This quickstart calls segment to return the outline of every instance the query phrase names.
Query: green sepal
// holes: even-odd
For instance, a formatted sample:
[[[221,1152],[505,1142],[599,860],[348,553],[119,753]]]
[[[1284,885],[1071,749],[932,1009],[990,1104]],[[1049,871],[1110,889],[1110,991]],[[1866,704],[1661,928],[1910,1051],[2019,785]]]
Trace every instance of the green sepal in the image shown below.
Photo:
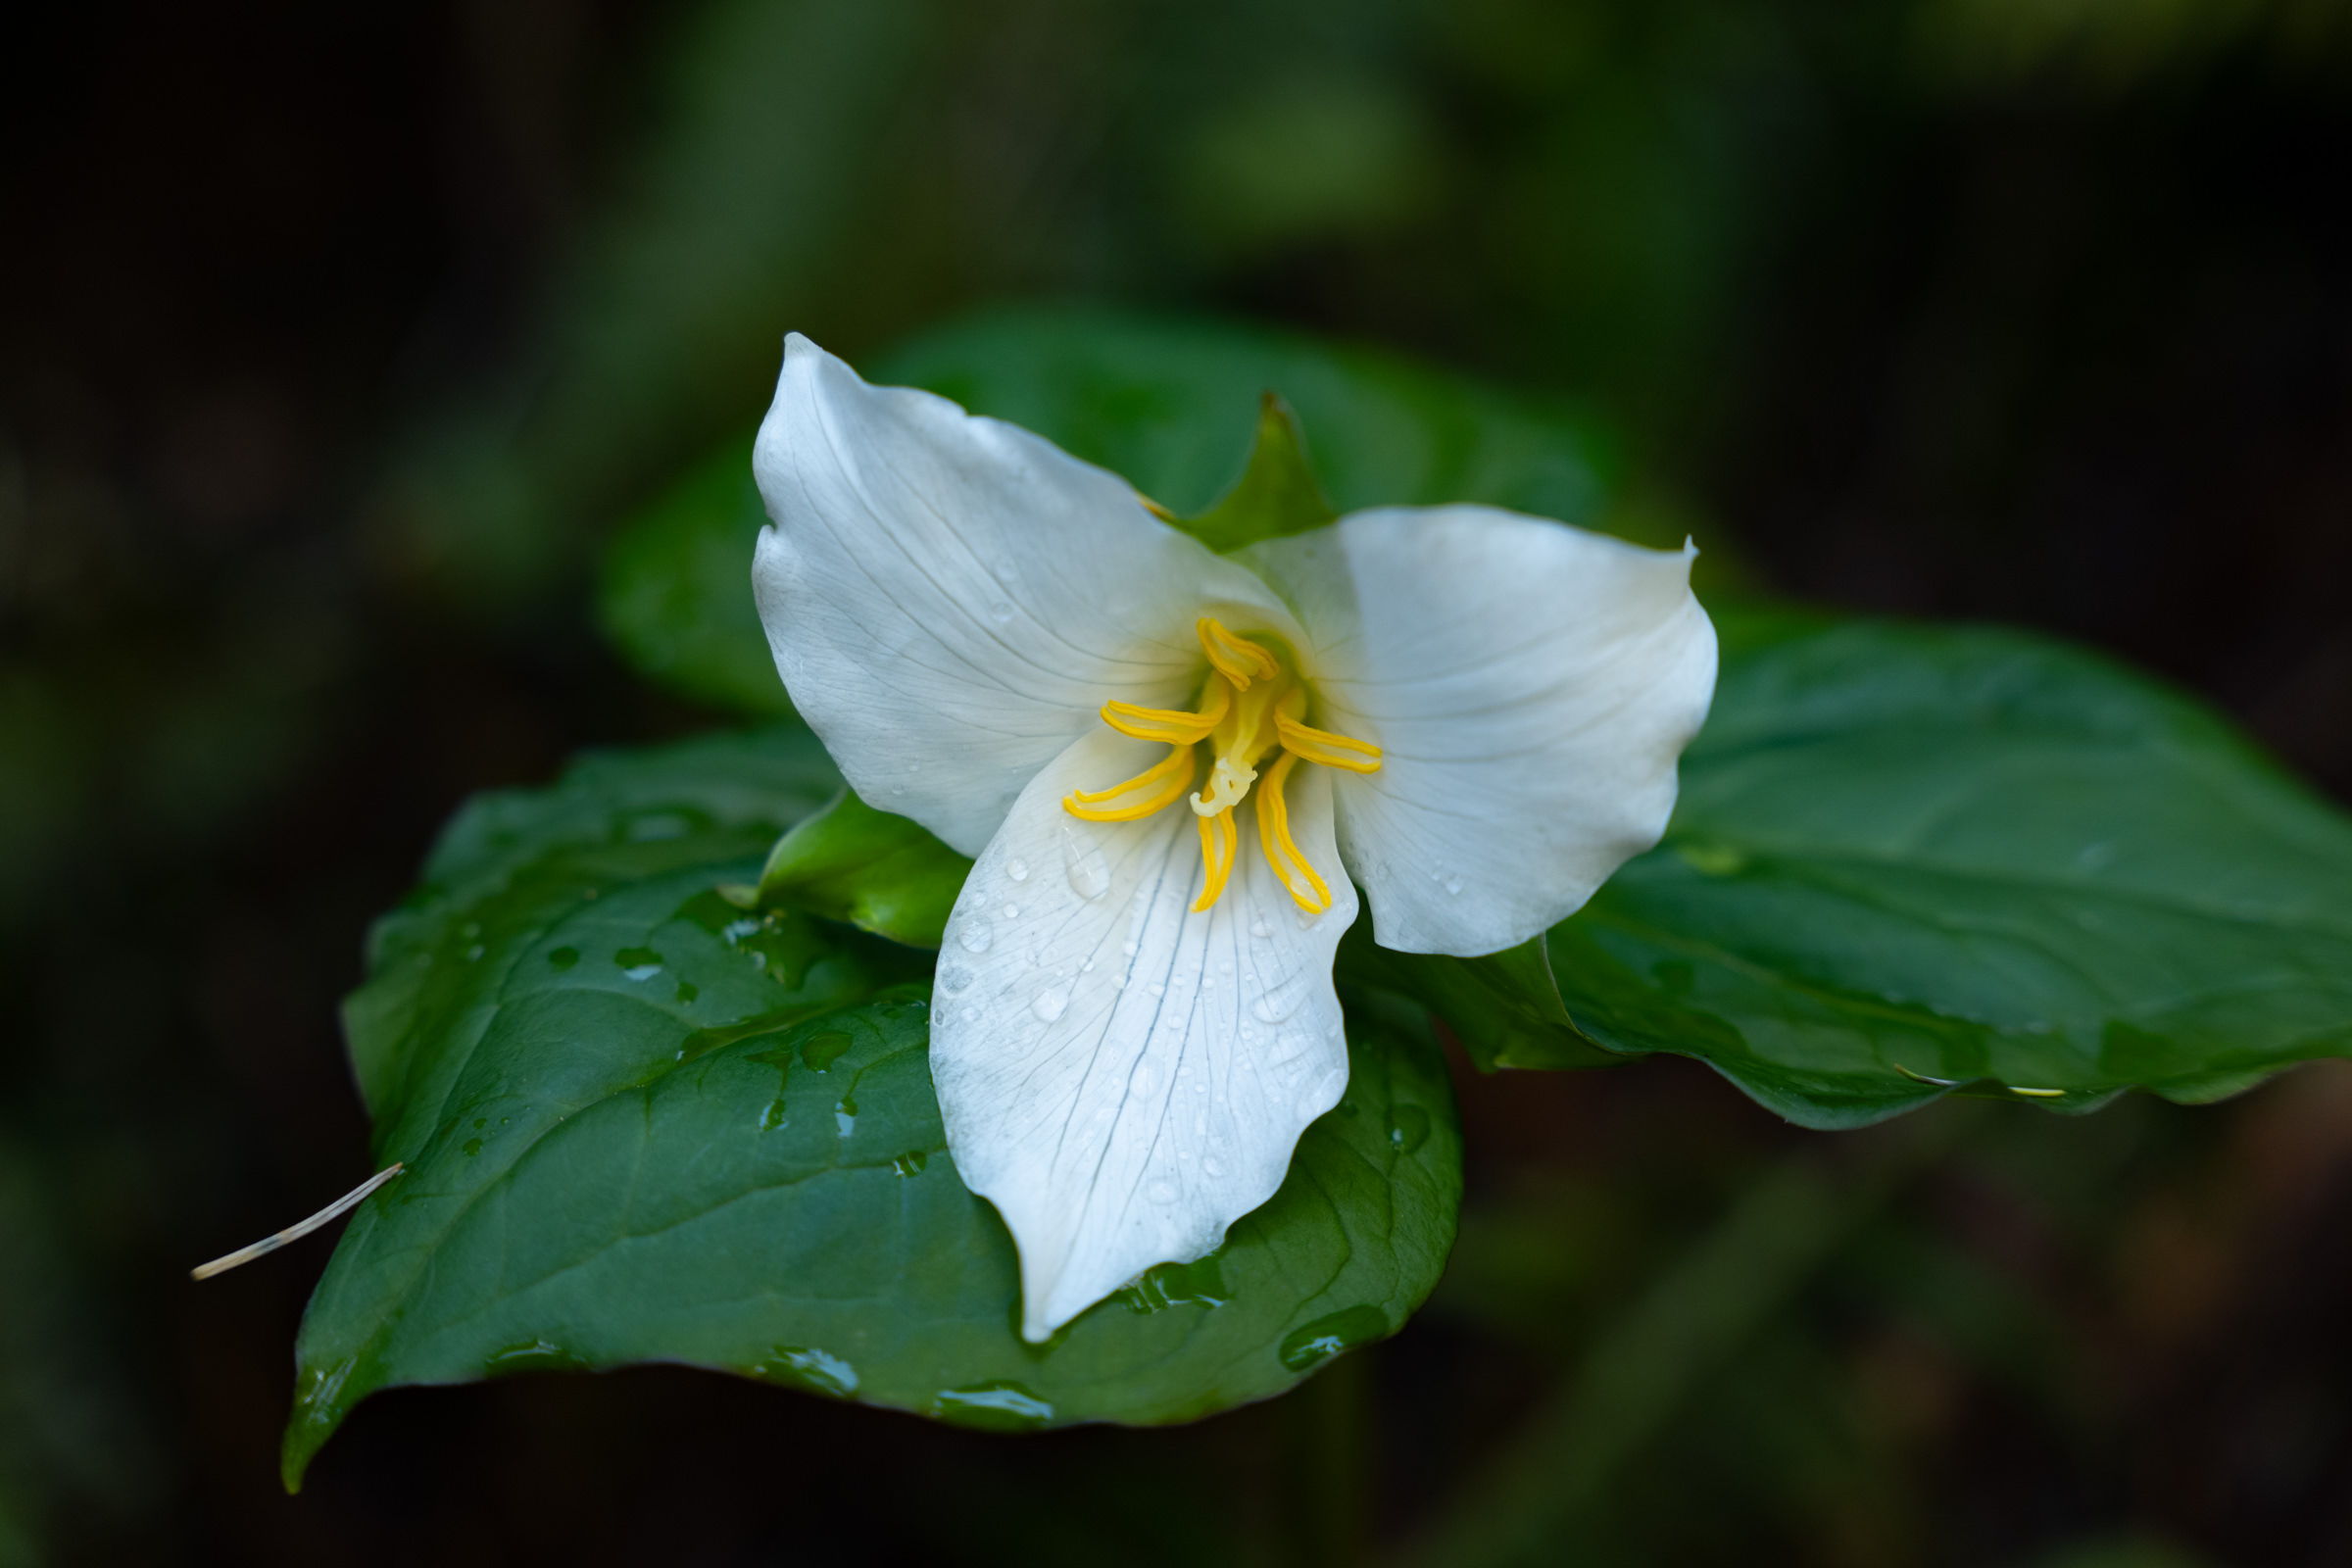
[[[1176,525],[1219,553],[1229,553],[1259,541],[1310,531],[1334,521],[1338,514],[1325,497],[1305,452],[1304,437],[1294,411],[1270,390],[1262,394],[1253,447],[1244,473],[1229,492],[1207,511],[1190,518],[1174,519]]]
[[[775,843],[754,888],[752,906],[758,908],[793,907],[846,922],[907,946],[937,950],[954,904],[973,864],[906,817],[877,810],[846,787],[827,807],[794,826]]]

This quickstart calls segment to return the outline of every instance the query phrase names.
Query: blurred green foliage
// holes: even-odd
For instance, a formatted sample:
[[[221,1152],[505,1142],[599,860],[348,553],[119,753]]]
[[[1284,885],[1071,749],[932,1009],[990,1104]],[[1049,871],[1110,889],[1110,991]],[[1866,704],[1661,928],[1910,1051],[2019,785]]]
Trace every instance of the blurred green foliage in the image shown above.
[[[804,1400],[742,1404],[658,1372],[370,1404],[289,1510],[269,1474],[289,1335],[318,1244],[192,1293],[166,1274],[274,1228],[353,1181],[358,1115],[330,1020],[364,921],[407,884],[435,821],[484,785],[548,779],[566,751],[695,723],[599,655],[580,608],[602,539],[758,416],[791,326],[882,375],[891,346],[972,304],[1044,297],[1270,318],[1463,366],[1606,421],[1618,513],[1745,554],[1816,592],[1909,609],[1958,603],[2156,654],[2341,787],[2341,392],[2327,355],[2344,273],[2332,240],[2352,31],[2344,0],[1383,0],[1107,4],[1098,0],[733,0],[572,8],[461,2],[448,8],[48,7],[69,46],[12,49],[0,467],[0,1549],[33,1561],[772,1560],[777,1495],[862,1498],[885,1474],[938,1507],[801,1509],[798,1554],[1002,1561],[1345,1561],[1454,1512],[1522,1433],[1562,1433],[1587,1386],[1647,1423],[1561,1522],[1559,1557],[1642,1564],[2325,1563],[2344,1556],[2346,1074],[2321,1065],[2204,1112],[2132,1100],[2077,1122],[1989,1105],[1927,1169],[1842,1164],[1853,1139],[1796,1138],[1696,1072],[1464,1079],[1471,1195],[1450,1274],[1412,1333],[1283,1404],[1176,1432],[995,1445]],[[1742,1325],[1711,1317],[1704,1376],[1656,1372],[1648,1406],[1583,1368],[1591,1347],[1634,1345],[1666,1285],[1724,1255],[1779,1260]]]

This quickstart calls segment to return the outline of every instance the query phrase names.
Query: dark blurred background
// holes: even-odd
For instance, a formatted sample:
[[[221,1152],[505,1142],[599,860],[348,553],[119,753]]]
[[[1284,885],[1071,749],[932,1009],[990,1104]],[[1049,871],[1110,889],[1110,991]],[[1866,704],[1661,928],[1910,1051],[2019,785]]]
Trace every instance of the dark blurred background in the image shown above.
[[[2132,1101],[2082,1121],[2009,1106],[1948,1107],[1867,1135],[1800,1135],[1687,1064],[1461,1082],[1472,1163],[1461,1247],[1426,1314],[1288,1399],[1178,1431],[994,1439],[669,1368],[388,1395],[365,1405],[291,1501],[275,1483],[293,1335],[324,1238],[199,1289],[184,1270],[304,1214],[365,1174],[364,1127],[334,1022],[368,918],[401,896],[437,823],[468,791],[549,779],[568,752],[714,722],[630,678],[594,634],[587,588],[599,540],[685,464],[758,416],[788,325],[856,361],[965,307],[1022,297],[1220,312],[1375,341],[1585,404],[1626,454],[1629,507],[1667,514],[1776,591],[1861,611],[2005,619],[2090,641],[2202,692],[2339,801],[2352,774],[2352,3],[2340,0],[88,0],[15,13],[0,63],[0,1563],[1564,1562],[2183,1566],[2352,1562],[2352,1067],[2309,1067],[2216,1110]]]

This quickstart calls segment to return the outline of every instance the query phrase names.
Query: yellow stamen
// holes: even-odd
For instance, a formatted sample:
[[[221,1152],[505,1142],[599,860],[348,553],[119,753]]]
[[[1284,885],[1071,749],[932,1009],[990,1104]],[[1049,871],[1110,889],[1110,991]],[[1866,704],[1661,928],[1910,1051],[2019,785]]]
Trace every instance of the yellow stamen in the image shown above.
[[[1272,654],[1251,641],[1235,635],[1214,618],[1203,616],[1197,621],[1197,632],[1210,664],[1230,682],[1236,692],[1247,692],[1254,680],[1270,680],[1280,673],[1281,666]]]
[[[1203,892],[1191,907],[1196,912],[1204,911],[1214,905],[1224,889],[1235,861],[1238,837],[1229,811],[1199,817],[1199,828],[1204,870]]]
[[[1114,730],[1137,739],[1175,745],[1191,745],[1206,738],[1231,708],[1233,687],[1223,680],[1212,678],[1204,694],[1209,704],[1200,712],[1152,709],[1117,701],[1106,702],[1101,710],[1102,719]]]
[[[1382,768],[1381,747],[1304,724],[1308,693],[1269,650],[1203,615],[1197,621],[1197,632],[1213,671],[1204,682],[1197,711],[1154,709],[1113,700],[1100,710],[1104,723],[1123,735],[1169,746],[1167,758],[1143,773],[1103,791],[1073,790],[1063,801],[1069,814],[1095,822],[1132,821],[1153,814],[1191,792],[1200,768],[1199,747],[1206,745],[1211,765],[1206,788],[1191,795],[1203,861],[1203,888],[1192,909],[1210,909],[1229,883],[1238,854],[1238,829],[1232,813],[1255,789],[1258,838],[1268,863],[1301,911],[1317,916],[1334,906],[1330,888],[1301,851],[1290,831],[1284,788],[1300,760],[1366,774]],[[1259,764],[1278,750],[1281,754],[1260,773]]]
[[[1172,746],[1168,757],[1151,769],[1101,792],[1074,791],[1063,801],[1066,811],[1085,820],[1106,822],[1134,820],[1151,815],[1174,803],[1191,788],[1197,769],[1197,759],[1189,746]],[[1150,797],[1119,808],[1104,804],[1146,788],[1153,789]]]
[[[1302,912],[1318,915],[1332,907],[1331,892],[1296,844],[1289,830],[1284,790],[1287,779],[1299,758],[1288,752],[1269,768],[1258,791],[1256,810],[1261,849],[1269,864]],[[1312,891],[1312,898],[1300,890],[1300,877]]]
[[[1284,713],[1277,713],[1277,729],[1281,743],[1286,750],[1315,763],[1366,774],[1378,771],[1382,764],[1383,751],[1378,746],[1349,737],[1310,727]]]

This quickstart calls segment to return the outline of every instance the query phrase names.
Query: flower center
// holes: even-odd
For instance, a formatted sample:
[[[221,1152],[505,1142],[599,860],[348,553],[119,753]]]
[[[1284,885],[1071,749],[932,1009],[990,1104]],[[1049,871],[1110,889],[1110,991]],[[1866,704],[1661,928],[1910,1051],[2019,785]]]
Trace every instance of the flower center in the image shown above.
[[[1301,760],[1366,774],[1381,768],[1380,747],[1303,724],[1308,691],[1268,649],[1231,632],[1212,617],[1200,617],[1196,627],[1211,668],[1194,710],[1157,710],[1115,701],[1102,705],[1102,719],[1123,735],[1168,745],[1170,754],[1154,767],[1101,792],[1074,791],[1064,800],[1065,810],[1087,821],[1131,821],[1155,813],[1193,790],[1205,747],[1209,769],[1206,788],[1191,795],[1190,805],[1198,819],[1206,881],[1194,910],[1213,906],[1231,875],[1239,840],[1231,812],[1257,786],[1255,815],[1261,848],[1269,864],[1302,911],[1318,915],[1333,905],[1328,886],[1297,847],[1288,826],[1284,788],[1292,769]],[[1258,764],[1276,751],[1280,753],[1261,774]]]

